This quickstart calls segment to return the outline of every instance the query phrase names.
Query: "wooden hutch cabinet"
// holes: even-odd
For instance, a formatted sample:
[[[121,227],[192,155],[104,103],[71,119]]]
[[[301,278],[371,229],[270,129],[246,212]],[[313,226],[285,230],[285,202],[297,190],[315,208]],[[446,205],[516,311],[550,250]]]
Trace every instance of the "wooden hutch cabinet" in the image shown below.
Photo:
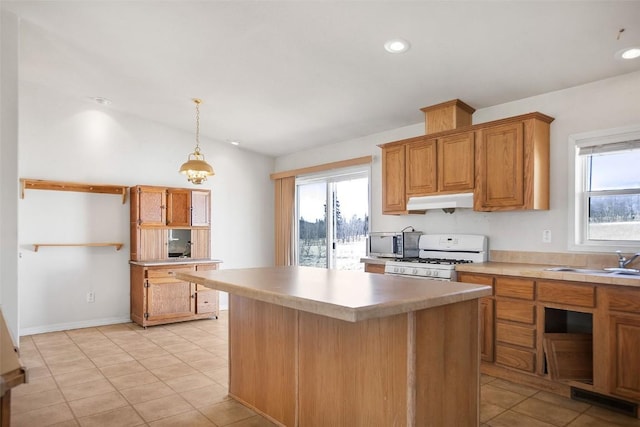
[[[147,326],[213,317],[219,315],[218,291],[176,279],[174,274],[178,271],[199,271],[217,269],[220,261],[210,259],[210,222],[211,202],[210,191],[150,186],[135,186],[130,189],[131,203],[130,225],[131,233],[131,319],[142,326]]]

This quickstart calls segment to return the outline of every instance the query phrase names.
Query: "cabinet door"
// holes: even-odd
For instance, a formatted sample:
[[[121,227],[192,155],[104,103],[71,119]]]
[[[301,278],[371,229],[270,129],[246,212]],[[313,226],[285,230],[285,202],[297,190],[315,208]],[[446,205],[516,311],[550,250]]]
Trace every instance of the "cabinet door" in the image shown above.
[[[481,359],[488,362],[493,362],[494,358],[494,301],[490,298],[481,298],[479,303],[480,305],[480,351]]]
[[[397,214],[406,213],[405,184],[405,145],[397,145],[399,146],[386,147],[382,149],[382,210],[384,214]]]
[[[438,139],[438,191],[443,192],[467,192],[474,189],[475,173],[475,148],[474,131],[461,134],[453,135]]]
[[[437,141],[433,139],[411,143],[406,146],[406,192],[407,196],[421,196],[437,192]]]
[[[181,281],[174,278],[151,278],[147,280],[147,312],[145,316],[147,321],[155,321],[190,316],[195,314],[195,285],[189,282]]]
[[[211,202],[210,191],[193,190],[191,193],[191,226],[196,227],[205,227],[210,225],[210,212]]]
[[[484,129],[479,132],[479,144],[477,164],[479,171],[478,189],[475,199],[475,210],[491,210],[503,208],[517,209],[524,208],[525,197],[524,180],[524,147],[523,122],[517,122]]]
[[[191,234],[191,258],[196,259],[210,259],[210,229],[192,229]]]
[[[481,359],[488,362],[494,362],[494,327],[495,323],[494,316],[494,307],[495,303],[493,298],[486,297],[480,299],[479,313],[480,339],[480,349]],[[494,286],[494,276],[485,275],[463,272],[459,272],[457,280],[461,282],[481,285]]]
[[[175,227],[183,226],[187,227],[191,225],[191,190],[185,189],[167,189],[167,225]]]
[[[640,400],[640,316],[610,315],[610,331],[609,331],[611,343],[610,349],[611,359],[611,393],[636,400]]]
[[[158,228],[138,228],[139,246],[138,259],[147,261],[156,260],[164,260],[168,258],[168,247],[167,230]]]
[[[142,187],[138,187],[137,202],[137,224],[143,226],[166,226],[166,188],[156,187]]]

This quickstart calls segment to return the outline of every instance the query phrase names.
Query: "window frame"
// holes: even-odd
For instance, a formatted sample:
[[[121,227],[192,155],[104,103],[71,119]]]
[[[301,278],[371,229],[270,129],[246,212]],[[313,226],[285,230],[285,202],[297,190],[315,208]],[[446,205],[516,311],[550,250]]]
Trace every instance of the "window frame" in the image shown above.
[[[569,206],[568,210],[569,222],[568,226],[569,234],[569,249],[579,251],[603,251],[608,252],[628,248],[640,247],[640,240],[588,240],[589,198],[593,196],[612,195],[639,194],[640,190],[609,190],[587,191],[587,179],[590,166],[588,160],[590,155],[578,154],[581,148],[621,143],[640,139],[640,125],[624,127],[569,135],[569,181]]]

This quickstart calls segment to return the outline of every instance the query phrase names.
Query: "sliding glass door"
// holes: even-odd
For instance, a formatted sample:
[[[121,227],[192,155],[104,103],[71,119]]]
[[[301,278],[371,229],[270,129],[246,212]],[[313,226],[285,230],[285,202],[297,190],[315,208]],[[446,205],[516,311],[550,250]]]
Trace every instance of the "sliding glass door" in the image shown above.
[[[359,261],[366,253],[366,236],[368,232],[369,214],[369,168],[360,168],[320,176],[300,177],[296,182],[297,222],[296,226],[297,244],[297,265],[350,270],[363,270],[363,264]]]

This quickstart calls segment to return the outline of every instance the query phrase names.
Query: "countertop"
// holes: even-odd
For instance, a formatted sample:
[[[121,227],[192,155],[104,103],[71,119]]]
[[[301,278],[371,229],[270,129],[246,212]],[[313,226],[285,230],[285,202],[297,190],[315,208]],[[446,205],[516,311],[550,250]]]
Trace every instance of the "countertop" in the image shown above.
[[[473,263],[456,265],[456,271],[485,274],[514,276],[579,282],[620,286],[640,287],[640,276],[605,273],[587,273],[564,271],[548,271],[547,269],[560,267],[556,265],[503,262],[487,262],[485,263]],[[382,265],[394,259],[386,258],[365,257],[360,260],[365,263]],[[586,269],[588,267],[580,267]]]
[[[347,271],[308,267],[263,267],[261,268],[235,269],[199,272],[176,272],[176,278],[200,284],[236,295],[329,317],[352,322],[373,318],[383,317],[465,301],[491,295],[491,287],[454,282],[430,281],[427,285],[426,280],[354,271]]]
[[[515,276],[557,280],[572,281],[587,283],[612,285],[636,287],[640,288],[640,276],[605,273],[587,273],[564,271],[549,271],[546,269],[559,267],[550,265],[508,263],[489,262],[485,263],[479,263],[461,264],[456,266],[456,271],[487,274]]]
[[[205,264],[222,263],[222,260],[216,259],[202,259],[180,258],[173,258],[166,260],[142,261],[129,261],[130,265],[147,266],[168,266],[178,264]]]

